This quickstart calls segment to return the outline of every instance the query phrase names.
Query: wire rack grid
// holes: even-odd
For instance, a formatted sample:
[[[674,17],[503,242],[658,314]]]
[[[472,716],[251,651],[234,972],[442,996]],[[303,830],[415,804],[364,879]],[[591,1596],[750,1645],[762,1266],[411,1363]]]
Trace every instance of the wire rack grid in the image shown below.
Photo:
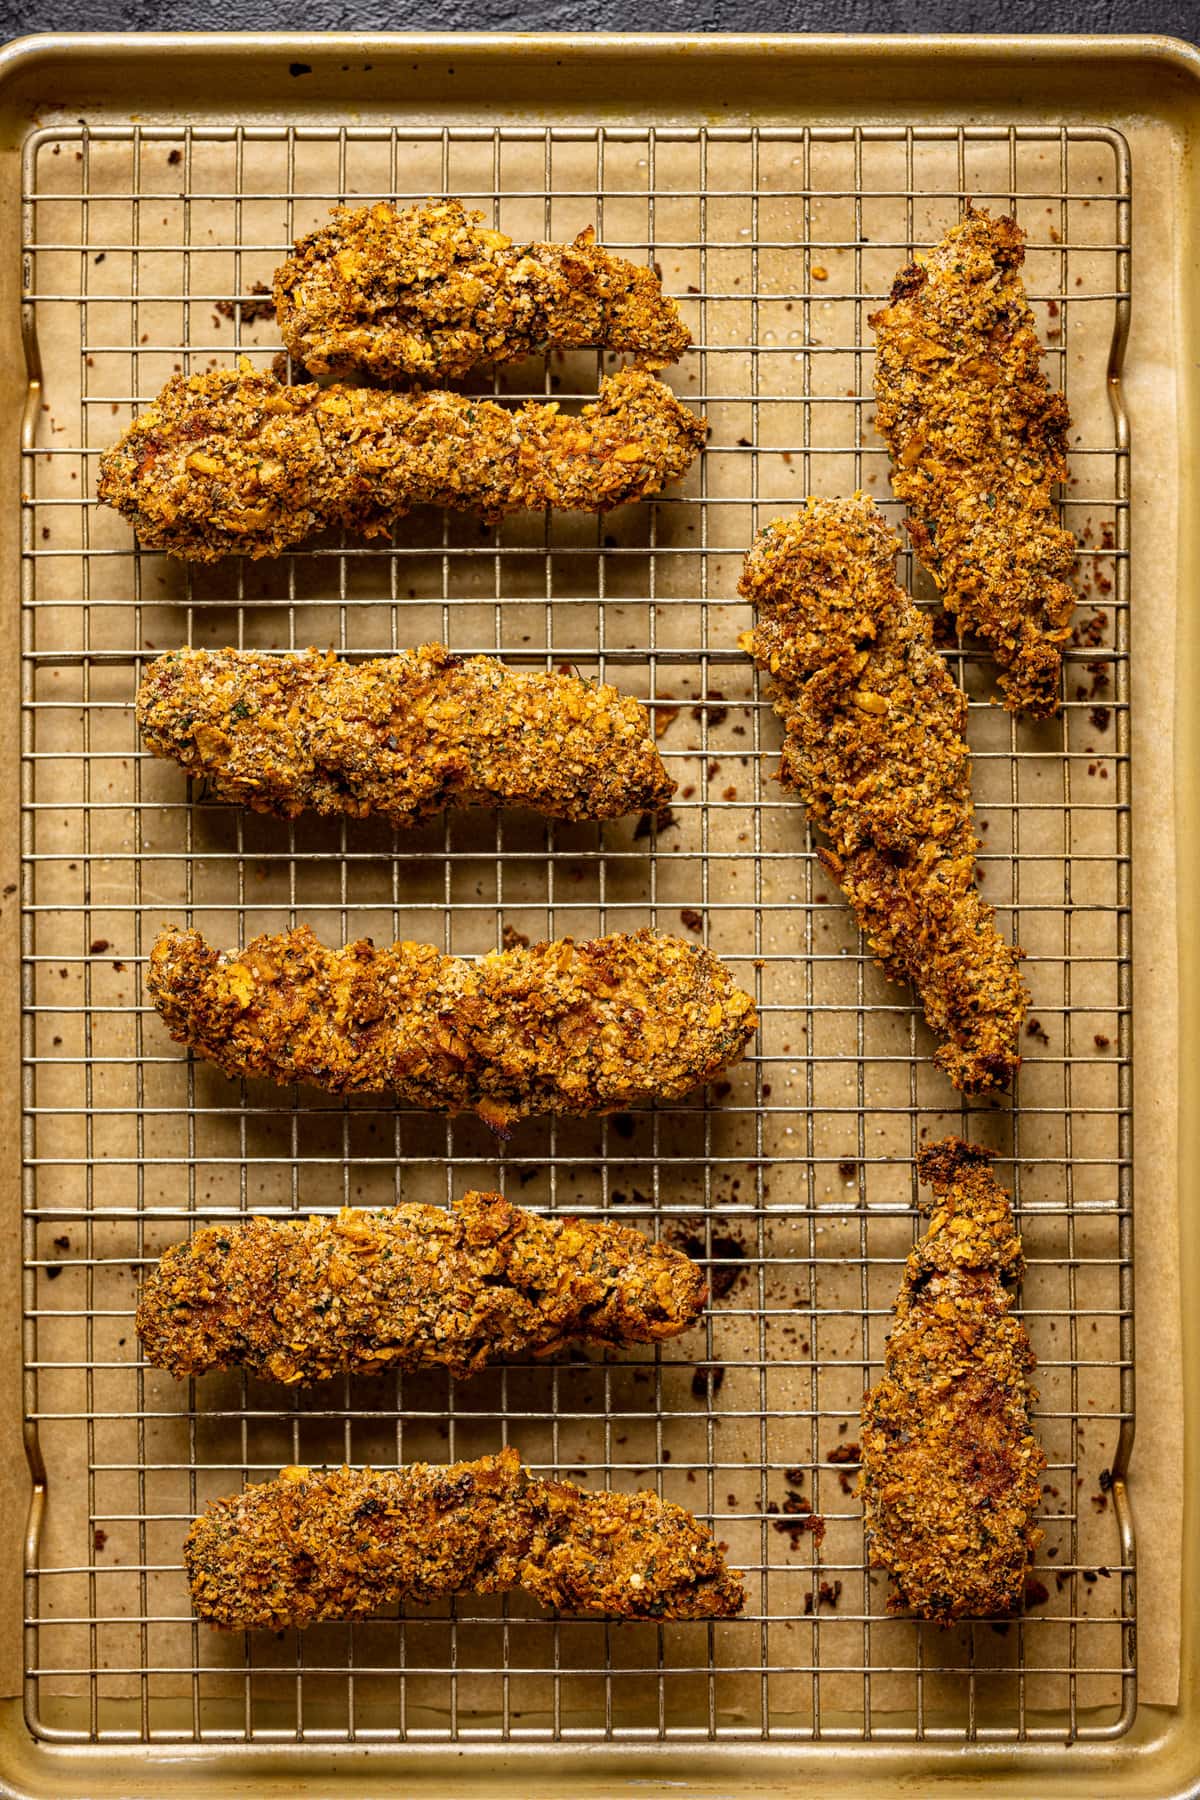
[[[1132,1530],[1108,1500],[1132,1437],[1128,659],[1128,447],[1116,381],[1129,311],[1129,160],[1118,133],[1078,128],[363,128],[88,125],[37,129],[25,145],[25,316],[31,381],[23,461],[22,848],[26,1407],[36,1488],[27,1583],[27,1716],[35,1734],[55,1741],[276,1742],[746,1738],[947,1742],[1114,1737],[1135,1713]],[[870,313],[903,263],[954,220],[967,196],[1016,212],[1029,234],[1028,289],[1076,424],[1063,515],[1080,536],[1081,607],[1058,720],[1019,725],[993,706],[988,660],[943,640],[968,693],[985,889],[1025,948],[1035,1013],[1013,1102],[961,1105],[938,1073],[910,998],[879,975],[817,859],[799,805],[773,783],[779,729],[736,636],[749,622],[735,579],[754,529],[807,494],[863,488],[890,507],[885,454],[872,429]],[[669,379],[709,417],[708,452],[675,492],[598,520],[412,515],[382,548],[332,538],[271,563],[191,570],[145,553],[93,499],[98,454],[174,369],[279,354],[263,288],[286,246],[339,200],[458,193],[512,233],[563,238],[594,222],[602,242],[655,262],[693,327],[695,348]],[[325,939],[417,937],[467,955],[515,940],[641,926],[703,934],[755,993],[763,1024],[753,1054],[710,1093],[634,1116],[529,1122],[503,1147],[475,1121],[227,1081],[172,1046],[142,994],[146,950],[163,921],[191,920],[222,944],[307,919]],[[285,1391],[230,1373],[180,1385],[140,1362],[131,1317],[139,1273],[198,1221],[452,1195],[469,1186],[500,1187],[536,1208],[609,1212],[687,1244],[712,1270],[715,1303],[704,1327],[665,1349],[501,1367],[462,1387],[432,1375]],[[665,815],[598,828],[482,814],[452,816],[398,837],[374,825],[268,821],[213,802],[139,749],[131,703],[148,660],[178,642],[378,653],[429,639],[612,679],[645,698],[679,792]],[[650,1483],[710,1521],[748,1577],[748,1608],[735,1624],[623,1625],[544,1616],[521,1599],[475,1600],[270,1640],[216,1637],[191,1620],[179,1551],[188,1522],[207,1500],[291,1462],[453,1460],[510,1442],[535,1466],[616,1488]],[[886,1583],[868,1570],[853,1479],[859,1395],[876,1374],[917,1206],[915,1153],[948,1129],[989,1142],[1016,1199],[1029,1257],[1022,1307],[1040,1360],[1039,1428],[1048,1454],[1038,1592],[1022,1619],[938,1631],[886,1615]],[[604,358],[559,355],[505,370],[495,391],[586,398]],[[798,1495],[825,1521],[825,1537],[799,1528]]]

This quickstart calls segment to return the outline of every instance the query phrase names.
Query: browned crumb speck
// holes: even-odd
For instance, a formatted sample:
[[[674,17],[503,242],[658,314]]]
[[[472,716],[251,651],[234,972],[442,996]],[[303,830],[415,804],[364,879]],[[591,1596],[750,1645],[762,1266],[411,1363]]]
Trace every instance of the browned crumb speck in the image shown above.
[[[391,1602],[523,1590],[541,1604],[566,1611],[633,1619],[702,1619],[732,1617],[745,1601],[741,1574],[727,1567],[710,1531],[683,1508],[648,1493],[585,1492],[571,1484],[532,1477],[511,1447],[495,1456],[443,1466],[417,1464],[391,1471],[291,1468],[272,1481],[212,1503],[186,1536],[184,1556],[193,1603],[200,1618],[223,1629],[280,1629],[367,1616]]]
[[[1075,560],[1075,539],[1061,527],[1051,490],[1066,478],[1067,405],[1063,394],[1051,390],[1041,367],[1041,346],[1019,273],[1024,257],[1024,235],[1013,219],[971,209],[928,255],[899,273],[888,305],[870,317],[877,336],[875,374],[876,424],[891,453],[893,489],[909,508],[909,530],[918,555],[934,577],[961,630],[985,638],[1002,668],[1000,683],[1008,709],[1045,717],[1057,709],[1061,659],[1076,598],[1068,577]]]
[[[678,1335],[696,1321],[708,1297],[704,1274],[686,1255],[623,1224],[570,1217],[540,1218],[494,1193],[469,1192],[450,1210],[412,1203],[381,1211],[343,1208],[335,1218],[267,1219],[207,1227],[166,1252],[141,1289],[135,1324],[149,1362],[180,1377],[238,1365],[288,1385],[339,1375],[442,1366],[461,1379],[501,1357],[551,1354],[573,1339],[615,1344],[652,1343]]]
[[[181,649],[160,657],[147,670],[138,695],[137,717],[146,747],[207,778],[216,795],[288,819],[309,808],[323,814],[380,815],[395,827],[407,827],[449,806],[511,804],[560,818],[601,820],[662,808],[675,790],[654,744],[646,710],[637,700],[566,674],[510,670],[493,658],[457,658],[439,644],[355,665],[315,650],[283,656],[251,651]]]
[[[219,954],[195,931],[166,931],[152,949],[148,978],[150,996],[174,1038],[191,1045],[230,1076],[264,1076],[281,1083],[300,1081],[334,1092],[392,1093],[410,1105],[452,1112],[472,1110],[503,1135],[512,1121],[537,1112],[592,1114],[685,1095],[740,1059],[757,1025],[752,999],[706,947],[645,931],[576,943],[568,939],[490,954],[476,961],[445,955],[432,946],[404,942],[378,949],[368,939],[330,950],[303,926],[253,940],[241,953]]]
[[[994,910],[978,893],[965,698],[935,651],[929,621],[895,581],[892,564],[898,544],[870,500],[810,500],[799,514],[766,527],[748,555],[739,590],[756,605],[757,626],[742,642],[775,684],[775,706],[786,726],[781,779],[798,792],[832,843],[819,854],[845,893],[877,959],[889,977],[915,987],[932,1031],[942,1042],[934,1058],[961,1091],[975,1093],[1007,1085],[1019,1065],[1019,1030],[1029,999],[1017,969],[1021,952],[1005,942],[996,928]]]
[[[273,557],[330,528],[380,537],[414,506],[433,505],[480,513],[493,520],[517,511],[550,507],[595,513],[654,494],[687,470],[702,445],[706,424],[646,370],[627,368],[602,382],[598,399],[576,416],[562,415],[555,402],[531,403],[511,411],[491,400],[439,390],[406,394],[367,388],[286,386],[242,360],[238,369],[174,377],[101,460],[98,496],[130,520],[143,547],[206,563],[231,555]]]
[[[920,1153],[918,1173],[934,1189],[929,1228],[909,1255],[886,1352],[884,1378],[863,1398],[860,1477],[871,1562],[891,1572],[890,1612],[912,1611],[943,1625],[959,1619],[1011,1613],[1021,1604],[1027,1569],[1043,1534],[1034,1522],[1045,1458],[1031,1427],[1033,1353],[1023,1326],[1012,1314],[1012,1289],[1023,1273],[1022,1251],[1007,1196],[987,1167],[990,1152],[951,1138]]]
[[[386,201],[367,208],[336,208],[327,224],[296,243],[295,252],[275,274],[274,295],[279,328],[293,357],[313,374],[351,378],[365,375],[381,381],[454,380],[481,363],[504,363],[550,348],[600,347],[631,354],[651,368],[675,361],[691,343],[689,334],[652,268],[630,262],[596,245],[590,226],[571,243],[514,242],[454,198],[399,211]]]

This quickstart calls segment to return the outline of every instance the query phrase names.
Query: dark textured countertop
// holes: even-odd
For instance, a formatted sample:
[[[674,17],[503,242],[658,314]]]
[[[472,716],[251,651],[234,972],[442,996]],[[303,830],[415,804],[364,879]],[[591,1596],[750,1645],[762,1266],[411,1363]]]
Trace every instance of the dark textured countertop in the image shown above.
[[[845,0],[834,10],[820,0],[659,0],[428,0],[419,8],[401,8],[389,0],[189,0],[0,0],[0,38],[35,31],[199,30],[378,31],[643,31],[882,32],[1036,32],[1162,33],[1193,40],[1200,38],[1200,0]]]

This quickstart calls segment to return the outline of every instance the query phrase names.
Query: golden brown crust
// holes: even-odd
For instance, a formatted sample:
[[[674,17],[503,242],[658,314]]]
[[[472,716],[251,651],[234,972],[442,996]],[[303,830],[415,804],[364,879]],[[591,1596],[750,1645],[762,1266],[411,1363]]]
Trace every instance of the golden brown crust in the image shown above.
[[[630,368],[602,381],[599,398],[575,417],[560,414],[556,403],[531,403],[512,411],[486,399],[438,390],[407,394],[366,388],[286,386],[242,360],[240,368],[174,378],[101,459],[98,495],[130,520],[143,547],[205,563],[231,555],[273,557],[330,528],[380,537],[414,506],[431,505],[476,512],[493,521],[512,512],[549,507],[595,513],[654,494],[687,470],[703,443],[705,423],[647,371]]]
[[[241,953],[219,954],[195,931],[167,931],[152,949],[147,980],[150,994],[173,1037],[195,1048],[231,1076],[260,1075],[284,1084],[299,1080],[335,1092],[393,1093],[408,1104],[443,1111],[473,1110],[503,1136],[512,1121],[538,1111],[588,1114],[681,1097],[740,1059],[757,1024],[752,1001],[708,948],[643,931],[576,943],[569,939],[491,954],[475,962],[444,955],[431,946],[404,942],[378,949],[368,940],[329,950],[303,927],[255,939]]]
[[[588,1493],[571,1484],[534,1478],[511,1449],[474,1461],[441,1466],[417,1464],[391,1471],[287,1469],[277,1479],[212,1503],[189,1531],[183,1551],[193,1602],[200,1618],[223,1629],[278,1629],[363,1617],[394,1601],[423,1603],[450,1594],[489,1594],[522,1589],[543,1605],[565,1611],[633,1619],[708,1619],[734,1616],[745,1602],[741,1576],[727,1567],[710,1531],[683,1508],[648,1493]]]
[[[367,208],[335,208],[328,223],[301,240],[274,277],[274,301],[280,330],[291,355],[312,374],[396,382],[454,380],[480,364],[507,362],[551,348],[601,347],[631,354],[651,368],[678,360],[691,338],[653,270],[612,254],[596,244],[590,226],[570,244],[514,241],[483,224],[484,215],[448,198],[399,212],[386,201]]]
[[[324,1380],[340,1373],[368,1373],[438,1366],[463,1379],[502,1357],[550,1355],[572,1339],[613,1344],[653,1343],[676,1336],[695,1322],[708,1298],[704,1273],[681,1252],[614,1221],[536,1216],[493,1193],[469,1192],[449,1210],[413,1203],[375,1212],[345,1207],[336,1218],[254,1219],[202,1228],[184,1243],[168,1249],[142,1286],[135,1319],[148,1362],[179,1377],[238,1365],[285,1384]]]
[[[888,1611],[913,1611],[944,1626],[959,1619],[1009,1614],[1021,1604],[1028,1567],[1043,1533],[1034,1523],[1045,1459],[1029,1419],[1036,1396],[1028,1378],[1036,1362],[1023,1325],[1012,1314],[1012,1287],[1023,1274],[1023,1259],[1007,1196],[987,1167],[990,1152],[951,1137],[921,1153],[918,1173],[934,1190],[929,1228],[909,1255],[880,1383],[863,1396],[860,1477],[871,1562],[890,1571],[894,1585]]]
[[[928,255],[897,275],[890,303],[869,318],[877,337],[875,370],[876,426],[891,452],[893,489],[910,509],[909,529],[916,551],[936,581],[961,630],[985,638],[1003,670],[999,681],[1009,710],[1046,717],[1057,709],[1062,646],[1068,638],[1076,594],[1067,578],[1075,562],[1075,539],[1061,527],[1051,490],[1066,478],[1066,434],[1070,422],[1065,397],[1048,388],[1033,316],[1019,274],[1024,257],[1024,235],[1013,219],[971,209]]]
[[[675,790],[656,749],[645,709],[637,700],[566,674],[512,670],[488,657],[457,658],[437,643],[356,665],[313,649],[284,656],[252,651],[181,649],[157,658],[143,677],[137,700],[137,718],[147,747],[205,778],[220,797],[289,819],[309,808],[319,813],[385,817],[394,828],[409,826],[447,807],[514,804],[557,818],[603,820],[662,808]]]
[[[766,527],[749,552],[739,590],[756,605],[757,624],[742,643],[775,684],[775,707],[787,727],[780,778],[796,790],[832,845],[819,853],[844,891],[880,965],[891,978],[914,986],[932,1031],[943,1041],[935,1059],[958,1088],[971,1094],[1007,1085],[1019,1065],[1019,1030],[1029,999],[1018,972],[1019,951],[1000,938],[992,908],[978,893],[965,700],[934,648],[928,619],[895,582],[892,563],[898,545],[871,501],[857,496],[840,500],[809,500],[801,514]]]

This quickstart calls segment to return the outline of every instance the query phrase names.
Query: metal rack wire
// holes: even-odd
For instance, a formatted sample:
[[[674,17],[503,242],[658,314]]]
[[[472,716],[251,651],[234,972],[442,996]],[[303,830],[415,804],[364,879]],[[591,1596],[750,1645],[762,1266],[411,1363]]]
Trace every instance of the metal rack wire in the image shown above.
[[[1129,308],[1129,156],[1118,133],[1084,128],[357,128],[80,125],[34,130],[25,147],[25,315],[32,382],[24,455],[22,871],[27,1402],[39,1485],[27,1587],[27,1717],[35,1734],[60,1741],[286,1741],[746,1737],[946,1741],[1098,1738],[1124,1732],[1135,1712],[1132,1528],[1110,1508],[1105,1474],[1123,1465],[1132,1433],[1128,671],[1128,448],[1116,385]],[[799,806],[771,784],[778,728],[737,643],[739,560],[756,526],[807,492],[887,491],[886,458],[871,429],[869,314],[901,264],[955,217],[966,195],[1016,211],[1029,234],[1028,288],[1077,425],[1064,516],[1081,537],[1082,602],[1060,718],[1031,727],[995,710],[987,659],[946,647],[969,693],[986,890],[1026,948],[1035,1015],[1014,1103],[962,1106],[930,1064],[924,1026],[869,960],[813,850]],[[692,324],[696,348],[672,379],[710,418],[709,452],[677,492],[602,520],[411,518],[383,548],[331,540],[275,563],[190,571],[143,554],[92,500],[97,456],[172,370],[278,350],[258,293],[287,244],[341,198],[457,193],[513,232],[562,237],[591,222],[608,245],[656,260]],[[507,940],[640,925],[703,933],[755,992],[764,1024],[754,1054],[710,1095],[634,1117],[530,1123],[504,1148],[476,1123],[227,1082],[172,1047],[141,994],[145,952],[162,920],[188,918],[225,943],[305,918],[326,938],[417,936],[468,954]],[[438,1377],[355,1381],[297,1394],[228,1374],[181,1386],[140,1364],[131,1316],[138,1272],[199,1220],[460,1193],[467,1185],[503,1187],[529,1205],[620,1213],[654,1232],[682,1234],[713,1269],[718,1296],[704,1329],[663,1351],[500,1368],[461,1388]],[[449,818],[398,839],[375,826],[263,820],[211,802],[138,749],[131,702],[154,653],[182,641],[376,653],[430,638],[613,679],[647,699],[680,790],[667,817],[594,829],[483,815]],[[749,1579],[745,1619],[729,1625],[621,1625],[545,1617],[518,1600],[461,1604],[269,1641],[215,1638],[191,1621],[179,1554],[187,1523],[209,1498],[292,1461],[454,1459],[512,1441],[532,1464],[619,1488],[649,1482],[710,1520]],[[949,1128],[994,1144],[1027,1236],[1024,1314],[1041,1363],[1046,1595],[1019,1620],[939,1632],[885,1615],[886,1584],[867,1570],[852,1476],[858,1400],[879,1361],[903,1257],[916,1225],[915,1151]],[[573,355],[507,370],[496,391],[589,395],[598,359]],[[781,1508],[799,1491],[827,1523],[823,1543]]]

